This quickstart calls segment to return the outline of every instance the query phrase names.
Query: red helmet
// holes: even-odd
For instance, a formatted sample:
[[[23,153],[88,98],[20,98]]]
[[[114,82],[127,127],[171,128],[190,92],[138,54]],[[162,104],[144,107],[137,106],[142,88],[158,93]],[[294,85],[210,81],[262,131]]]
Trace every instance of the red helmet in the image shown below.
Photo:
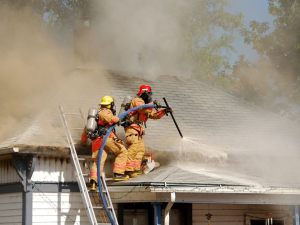
[[[142,84],[139,88],[139,90],[137,94],[139,96],[141,96],[144,92],[148,92],[148,93],[152,92],[151,86],[144,84]]]

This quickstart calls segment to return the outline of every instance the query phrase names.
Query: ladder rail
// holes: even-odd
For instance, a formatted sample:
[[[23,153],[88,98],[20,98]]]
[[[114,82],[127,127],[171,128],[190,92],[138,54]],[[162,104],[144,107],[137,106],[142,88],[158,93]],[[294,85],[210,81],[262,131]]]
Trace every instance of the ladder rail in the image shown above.
[[[117,216],[116,216],[114,208],[111,200],[110,195],[108,191],[107,185],[105,180],[105,176],[102,177],[101,175],[102,184],[104,188],[104,189],[103,193],[105,194],[105,190],[106,192],[107,200],[112,210],[111,211],[113,218],[115,218],[116,225],[118,225]]]
[[[60,104],[59,108],[61,115],[62,122],[65,129],[65,131],[70,149],[71,154],[72,158],[72,161],[76,171],[76,178],[78,182],[82,198],[86,208],[89,220],[92,225],[98,225],[97,219],[95,213],[93,209],[93,206],[90,199],[89,194],[81,168],[78,158],[73,140],[70,131],[69,133],[69,129],[63,109],[63,108]]]
[[[107,132],[104,138],[101,146],[99,150],[97,162],[97,170],[98,184],[98,188],[100,196],[102,200],[102,202],[108,217],[112,225],[119,225],[110,197],[109,191],[108,191],[105,179],[105,177],[104,172],[102,175],[101,166],[100,168],[102,154],[104,149],[105,144],[108,138],[110,133],[113,129],[115,126],[116,125],[112,125],[107,131]]]

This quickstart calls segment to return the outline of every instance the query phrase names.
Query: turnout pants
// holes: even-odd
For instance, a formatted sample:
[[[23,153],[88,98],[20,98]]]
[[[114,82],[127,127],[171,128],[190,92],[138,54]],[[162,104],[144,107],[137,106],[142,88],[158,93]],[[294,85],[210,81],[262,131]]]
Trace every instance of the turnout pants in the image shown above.
[[[116,173],[120,174],[124,174],[126,166],[127,158],[127,150],[123,144],[120,140],[114,137],[109,137],[106,142],[106,144],[102,153],[100,168],[101,174],[103,171],[105,162],[107,158],[107,153],[111,152],[116,156],[113,168],[113,172]],[[95,143],[97,146],[96,151],[93,146],[92,160],[93,159],[92,165],[90,171],[90,180],[95,180],[97,183],[97,164],[98,156],[101,145],[103,140],[97,140],[101,143],[100,145]]]
[[[132,128],[127,128],[125,132],[126,137],[126,141],[128,152],[128,157],[126,165],[126,171],[138,171],[141,169],[141,165],[143,157],[145,153],[145,147],[143,137],[144,136],[140,135],[138,131]]]

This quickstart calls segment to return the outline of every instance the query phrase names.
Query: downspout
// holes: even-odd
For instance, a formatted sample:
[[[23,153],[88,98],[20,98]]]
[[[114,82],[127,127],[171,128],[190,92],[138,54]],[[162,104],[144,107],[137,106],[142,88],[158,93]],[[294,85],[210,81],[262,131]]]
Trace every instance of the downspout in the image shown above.
[[[175,192],[172,192],[170,196],[170,200],[167,205],[164,211],[164,225],[169,225],[170,223],[170,212],[173,205],[175,201],[176,197],[176,196]]]
[[[294,225],[300,225],[300,221],[298,220],[300,219],[299,216],[299,206],[294,206]]]

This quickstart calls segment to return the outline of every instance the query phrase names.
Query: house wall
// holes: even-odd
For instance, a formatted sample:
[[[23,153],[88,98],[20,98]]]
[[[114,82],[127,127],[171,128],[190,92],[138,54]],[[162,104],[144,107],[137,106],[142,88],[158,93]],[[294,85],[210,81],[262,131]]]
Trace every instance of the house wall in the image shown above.
[[[41,157],[40,156],[36,162],[35,169],[32,176],[32,181],[39,182],[76,182],[75,171],[74,167],[72,164],[71,159],[59,158]],[[108,156],[105,167],[105,172],[107,176],[111,176],[112,166],[111,160]],[[88,162],[80,161],[82,172],[88,174],[89,172],[90,162]]]
[[[51,225],[89,225],[88,218],[86,214],[80,193],[48,193],[41,192],[37,193],[33,193],[33,212],[32,225],[40,225],[44,224]]]
[[[78,188],[73,166],[70,159],[49,157],[38,157],[35,164],[35,168],[31,179],[33,183],[32,206],[32,225],[39,225],[46,224],[49,225],[89,225],[89,223],[81,196]],[[11,159],[0,160],[0,224],[13,224],[15,225],[22,224],[22,193],[23,189],[18,175],[14,167]],[[81,161],[82,165],[83,173],[88,173],[89,169],[88,168],[89,164],[83,165],[85,163]],[[93,201],[99,198],[94,196],[91,200]]]
[[[274,221],[274,219],[283,219],[285,225],[293,225],[292,216],[293,210],[288,206],[261,205],[230,205],[222,204],[224,205],[214,204],[193,204],[192,213],[193,221],[193,225],[208,225],[207,217],[204,215],[208,213],[212,214],[211,221],[211,225],[250,225],[250,220],[253,219],[265,218],[272,217]]]
[[[10,183],[19,182],[20,179],[14,167],[13,166],[12,161],[9,159],[5,160],[0,160],[0,184],[5,184]]]
[[[74,168],[70,160],[68,159],[52,158],[42,157],[37,160],[35,165],[35,169],[32,176],[32,180],[36,182],[75,182],[76,180],[74,174]]]
[[[11,193],[9,194],[0,194],[0,225],[22,225],[22,193]]]
[[[32,181],[37,182],[76,182],[76,179],[74,175],[74,168],[72,164],[69,159],[51,158],[44,157],[40,157],[36,160],[35,169],[32,176]],[[20,179],[14,167],[11,158],[6,160],[0,160],[0,184],[5,184],[19,182]],[[86,172],[83,167],[83,172]]]
[[[33,218],[32,220],[34,225],[45,224],[52,225],[50,224],[67,225],[72,224],[89,225],[88,221],[81,197],[80,193],[71,191],[67,192],[52,191],[48,192],[44,190],[39,190],[38,186],[35,186],[33,192]],[[210,213],[212,214],[211,224],[216,225],[250,225],[250,218],[266,218],[271,215],[273,219],[279,218],[284,220],[286,225],[292,225],[292,211],[290,207],[286,206],[256,205],[198,204],[193,204],[192,209],[192,213],[193,225],[207,225],[207,219],[205,214]],[[73,166],[69,159],[52,158],[46,157],[40,157],[36,162],[35,169],[32,178],[32,182],[43,183],[50,183],[55,184],[69,182],[76,182]],[[0,194],[0,224],[22,224],[22,192],[18,193],[6,193]],[[18,182],[20,180],[12,164],[12,160],[0,160],[0,184],[6,184]],[[176,216],[179,212],[171,211],[171,217]],[[88,167],[83,172],[88,173]]]

